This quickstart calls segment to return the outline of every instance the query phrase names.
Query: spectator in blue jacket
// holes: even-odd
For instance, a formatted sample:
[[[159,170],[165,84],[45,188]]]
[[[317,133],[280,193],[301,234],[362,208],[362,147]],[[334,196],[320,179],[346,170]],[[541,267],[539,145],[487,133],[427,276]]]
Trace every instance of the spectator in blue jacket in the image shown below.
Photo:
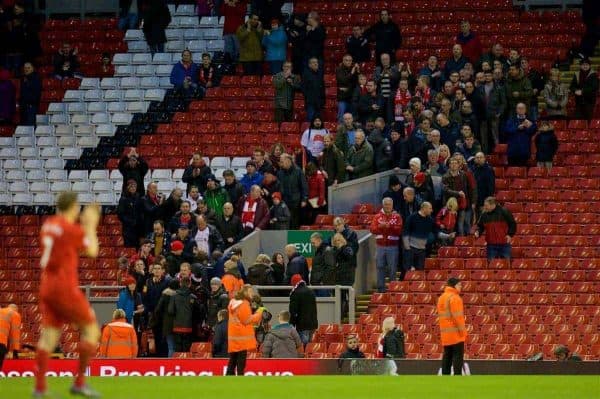
[[[116,306],[117,309],[122,309],[125,311],[127,322],[134,325],[134,316],[141,315],[144,311],[141,295],[136,289],[137,284],[135,279],[129,275],[123,282],[125,286],[119,293],[118,300]]]
[[[176,90],[181,90],[188,93],[198,88],[198,80],[199,72],[198,65],[192,61],[192,52],[186,49],[182,53],[182,60],[174,65],[170,77],[170,83],[173,84]]]
[[[509,118],[506,122],[504,131],[507,138],[507,148],[508,164],[512,166],[526,166],[531,154],[531,140],[537,130],[536,124],[527,118],[527,109],[525,103],[518,103],[516,106],[516,115]]]
[[[284,28],[280,25],[280,21],[275,18],[271,22],[271,30],[265,30],[262,40],[262,44],[266,51],[265,60],[268,64],[271,75],[274,75],[282,71],[283,63],[285,62],[287,53],[287,36]]]
[[[460,133],[458,124],[454,121],[450,121],[448,117],[443,113],[439,113],[436,117],[437,128],[440,132],[441,140],[442,143],[447,145],[450,150],[450,154],[453,154],[456,150],[457,141],[460,139]]]
[[[466,63],[469,62],[467,58],[463,56],[462,47],[460,44],[455,44],[452,49],[452,57],[446,61],[444,68],[445,79],[450,79],[450,74],[454,72],[460,72],[460,70],[464,68]]]
[[[241,178],[240,182],[244,188],[244,192],[247,194],[249,193],[252,186],[255,185],[261,186],[263,179],[263,175],[257,171],[257,165],[255,161],[250,160],[246,163],[246,167],[247,173]]]

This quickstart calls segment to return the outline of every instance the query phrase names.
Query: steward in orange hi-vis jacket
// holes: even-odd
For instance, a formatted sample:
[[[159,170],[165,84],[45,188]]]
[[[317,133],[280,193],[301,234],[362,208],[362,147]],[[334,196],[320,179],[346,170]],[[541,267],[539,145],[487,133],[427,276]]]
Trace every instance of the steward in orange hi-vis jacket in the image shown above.
[[[461,284],[457,278],[450,278],[447,282],[444,292],[440,297],[437,304],[438,319],[440,327],[441,336],[441,340],[444,350],[442,361],[442,374],[447,375],[451,375],[451,367],[453,367],[454,375],[461,375],[463,366],[464,346],[467,335],[464,312],[463,302],[460,296]]]
[[[109,358],[135,358],[138,353],[138,346],[136,333],[134,327],[126,321],[126,317],[125,312],[121,309],[116,309],[113,314],[113,321],[105,326],[102,332],[102,336],[100,344],[99,356]]]
[[[21,321],[21,317],[18,312],[18,308],[16,304],[11,304],[4,308],[0,308],[0,371],[2,368],[2,364],[5,357],[9,352],[16,352],[20,350]]]

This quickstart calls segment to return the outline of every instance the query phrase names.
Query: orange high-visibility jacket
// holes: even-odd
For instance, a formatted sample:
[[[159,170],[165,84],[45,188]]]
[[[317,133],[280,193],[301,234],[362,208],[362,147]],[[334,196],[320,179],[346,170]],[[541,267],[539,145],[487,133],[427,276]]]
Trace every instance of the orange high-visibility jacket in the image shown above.
[[[441,341],[443,346],[450,346],[461,342],[465,342],[467,335],[467,331],[465,325],[465,320],[463,303],[458,290],[452,287],[445,287],[444,292],[440,297],[437,304],[437,311],[441,334]]]
[[[233,299],[236,293],[242,288],[243,288],[244,282],[242,279],[235,276],[229,273],[225,273],[222,279],[222,284],[224,288],[228,294],[230,299]]]
[[[138,351],[137,337],[134,327],[126,322],[126,319],[116,319],[104,327],[100,344],[100,352],[98,356],[110,358],[136,358]]]
[[[228,324],[228,352],[230,353],[248,350],[252,351],[257,349],[257,343],[255,336],[254,326],[259,324],[262,316],[262,312],[257,312],[253,315],[250,304],[247,300],[238,300],[234,299],[230,301],[228,308],[229,317]]]
[[[8,351],[16,351],[20,350],[21,322],[21,315],[17,312],[8,307],[4,308],[0,308],[0,343],[6,346]]]

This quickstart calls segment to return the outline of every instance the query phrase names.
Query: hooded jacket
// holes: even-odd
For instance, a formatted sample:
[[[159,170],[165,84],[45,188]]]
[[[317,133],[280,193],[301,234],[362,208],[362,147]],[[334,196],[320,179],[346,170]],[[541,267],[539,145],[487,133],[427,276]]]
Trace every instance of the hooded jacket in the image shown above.
[[[263,38],[264,31],[259,31],[254,28],[249,30],[246,24],[243,24],[237,29],[236,34],[240,44],[240,51],[239,62],[259,62],[263,60],[262,38]]]
[[[237,269],[232,269],[226,271],[222,278],[222,284],[225,290],[228,294],[230,299],[232,299],[238,291],[242,288],[244,284],[244,280],[241,279],[241,275]]]
[[[133,358],[137,357],[138,351],[137,337],[134,327],[130,324],[127,323],[125,319],[116,319],[106,325],[102,331],[102,335],[100,343],[99,356],[107,358]]]
[[[298,350],[303,345],[298,333],[289,323],[283,323],[274,327],[266,336],[262,346],[262,353],[264,358],[297,358],[301,356]]]
[[[281,26],[276,29],[272,30],[269,35],[263,35],[262,42],[266,52],[265,57],[266,61],[286,61],[287,40],[287,36],[284,27]]]
[[[313,259],[310,280],[311,285],[328,285],[335,284],[335,256],[332,247],[323,242],[316,250]]]
[[[203,317],[201,317],[202,309],[201,305],[198,300],[189,287],[180,287],[169,302],[168,313],[174,317],[173,322],[173,332],[178,333],[188,334],[192,333],[194,322],[202,321]]]
[[[168,306],[171,299],[176,293],[175,289],[167,288],[162,292],[162,294],[157,306],[154,311],[154,316],[152,319],[154,326],[161,327],[163,335],[168,335],[172,333],[174,316],[168,313]]]
[[[226,202],[230,202],[229,193],[222,187],[218,185],[215,189],[211,190],[207,189],[204,195],[204,199],[208,208],[213,210],[218,217],[223,215],[223,206]]]
[[[229,301],[229,297],[225,289],[221,286],[218,290],[209,294],[207,304],[207,324],[213,328],[217,323],[217,314],[219,311],[227,308]]]
[[[273,205],[270,209],[269,214],[270,220],[277,219],[276,221],[270,223],[271,229],[276,230],[288,230],[289,228],[291,215],[289,209],[285,203],[282,201],[277,205]]]
[[[497,205],[492,211],[482,213],[478,223],[478,230],[480,234],[485,233],[485,240],[488,245],[502,245],[506,244],[506,235],[513,237],[516,234],[517,226],[513,216],[508,210]]]

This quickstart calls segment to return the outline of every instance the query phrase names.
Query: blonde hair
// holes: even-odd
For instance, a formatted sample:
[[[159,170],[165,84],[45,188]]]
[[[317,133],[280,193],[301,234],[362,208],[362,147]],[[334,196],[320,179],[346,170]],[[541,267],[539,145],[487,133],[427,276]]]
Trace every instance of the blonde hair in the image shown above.
[[[226,261],[224,265],[225,270],[228,271],[233,270],[237,270],[237,260],[229,259],[231,260]]]
[[[450,155],[450,150],[447,144],[441,144],[438,149],[438,151],[441,157],[442,149],[446,150],[447,155],[446,159],[450,158],[451,154]]]
[[[390,316],[390,317],[385,318],[382,323],[382,334],[386,334],[390,331],[394,329],[395,325],[395,318]]]
[[[267,265],[271,263],[271,259],[268,255],[264,254],[259,254],[256,259],[255,263],[267,264]]]
[[[113,320],[126,318],[126,314],[124,310],[119,308],[114,311],[112,315]]]
[[[457,211],[458,209],[458,202],[456,198],[454,197],[450,197],[452,198],[449,198],[446,204],[446,206],[449,210],[453,211]]]
[[[336,245],[339,241],[341,247],[347,244],[347,242],[343,235],[339,233],[336,233],[332,238],[332,240],[331,241],[334,247],[339,247]]]

